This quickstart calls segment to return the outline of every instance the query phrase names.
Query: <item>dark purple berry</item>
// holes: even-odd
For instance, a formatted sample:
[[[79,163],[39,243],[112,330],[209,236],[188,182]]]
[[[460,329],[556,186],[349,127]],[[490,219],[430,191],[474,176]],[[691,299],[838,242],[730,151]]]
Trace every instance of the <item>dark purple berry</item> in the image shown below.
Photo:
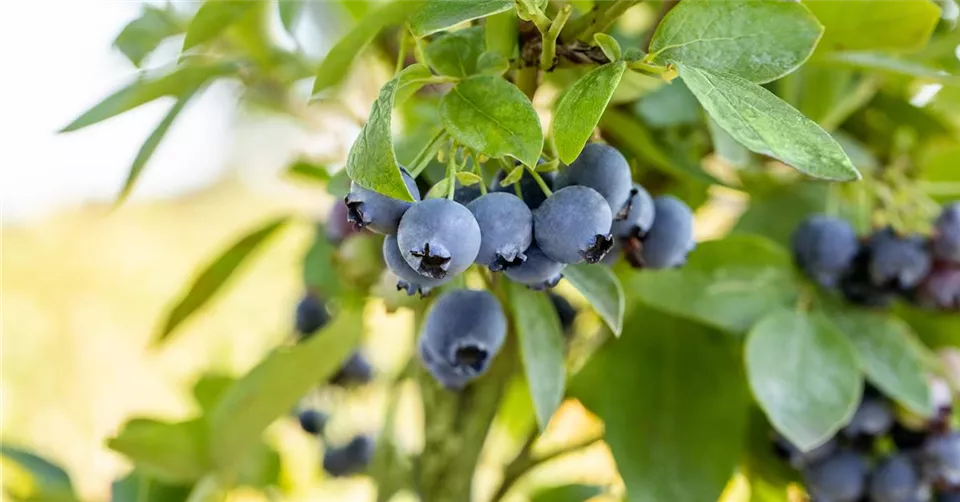
[[[302,430],[313,435],[318,435],[322,434],[329,417],[325,414],[315,409],[307,409],[301,411],[298,415],[298,420]]]
[[[626,207],[633,187],[630,167],[623,155],[613,147],[598,143],[591,143],[586,145],[578,157],[562,172],[557,177],[555,185],[559,188],[577,185],[591,188],[598,192],[607,202],[614,218],[620,219],[627,216]]]
[[[638,248],[638,253],[627,254],[632,264],[636,263],[645,268],[655,269],[674,268],[681,266],[686,263],[687,256],[696,246],[693,229],[693,214],[689,207],[684,202],[670,195],[657,197],[654,202],[656,216],[650,229],[640,241],[639,247],[635,242],[631,242],[629,247],[625,242],[625,249]],[[634,236],[624,241],[637,240]]]
[[[632,237],[642,239],[650,230],[654,222],[656,211],[653,199],[645,189],[639,184],[634,184],[626,208],[625,217],[614,222],[612,229],[615,237],[624,238]]]
[[[397,232],[398,244],[402,255],[408,264],[420,274],[436,279],[442,279],[448,276],[454,276],[466,270],[476,260],[481,244],[481,231],[476,219],[466,207],[454,201],[445,199],[428,199],[413,206],[403,215]]]
[[[331,448],[325,451],[323,459],[323,468],[330,475],[334,477],[343,477],[362,473],[372,460],[375,446],[373,438],[365,435],[354,437],[347,445],[340,448]]]
[[[349,358],[333,377],[330,378],[330,383],[334,385],[341,386],[360,385],[369,383],[373,380],[374,372],[373,367],[362,353],[356,352]]]
[[[937,257],[944,260],[956,263],[960,263],[960,202],[956,202],[944,207],[934,226],[935,230],[933,240],[933,250]]]
[[[308,337],[321,328],[329,322],[329,314],[324,306],[317,297],[309,294],[301,299],[296,308],[295,315],[295,330],[301,335],[301,339]]]
[[[513,281],[523,284],[534,290],[541,290],[555,287],[562,278],[562,271],[566,266],[565,264],[555,261],[547,256],[535,244],[526,250],[526,259],[523,263],[504,269],[504,274]]]
[[[475,262],[489,267],[491,271],[498,271],[522,264],[526,258],[525,252],[530,246],[533,240],[533,215],[525,203],[514,195],[507,193],[488,193],[467,205],[467,209],[474,215],[480,228],[481,238],[480,248]]]
[[[409,265],[400,252],[396,235],[389,235],[384,238],[383,249],[384,260],[387,266],[399,279],[397,285],[398,290],[404,290],[409,296],[419,293],[421,297],[429,294],[432,289],[450,281],[454,277],[450,275],[442,279],[436,279],[420,274]]]
[[[833,287],[851,266],[859,250],[859,242],[851,225],[844,220],[823,215],[813,215],[804,220],[796,229],[792,237],[792,247],[795,259],[800,269],[816,282],[825,287]]]
[[[841,450],[826,459],[808,466],[803,471],[807,489],[812,496],[829,502],[858,502],[865,492],[866,479],[868,466],[863,458],[858,454],[851,451]]]
[[[553,193],[534,213],[534,232],[536,244],[545,255],[558,262],[571,264],[580,262],[597,263],[613,248],[613,239],[610,230],[612,222],[612,215],[605,199],[593,189],[583,186],[569,186]]]

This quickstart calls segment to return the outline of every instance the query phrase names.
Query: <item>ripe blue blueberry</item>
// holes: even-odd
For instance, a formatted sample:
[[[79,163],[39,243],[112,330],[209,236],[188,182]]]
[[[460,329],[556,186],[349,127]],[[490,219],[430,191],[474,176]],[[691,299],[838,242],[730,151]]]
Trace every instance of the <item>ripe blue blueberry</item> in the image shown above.
[[[893,455],[882,460],[870,476],[869,493],[871,502],[917,502],[921,485],[920,476],[912,462],[905,455]]]
[[[934,228],[933,249],[938,258],[948,261],[960,263],[960,202],[954,202],[944,208],[935,223]]]
[[[442,279],[448,276],[454,276],[464,271],[474,262],[480,249],[481,241],[480,227],[472,213],[464,206],[451,200],[443,199],[428,199],[413,206],[402,217],[397,234],[399,247],[404,258],[409,265],[420,274],[436,279]]]
[[[656,211],[653,199],[645,189],[639,184],[634,184],[626,206],[625,217],[614,222],[612,229],[615,237],[624,238],[634,237],[643,238],[651,228],[654,222]]]
[[[556,178],[555,187],[560,188],[575,185],[585,186],[594,189],[605,198],[613,216],[619,219],[626,216],[625,207],[630,197],[632,186],[631,171],[628,163],[621,153],[612,147],[598,143],[592,143],[586,145],[580,155]]]
[[[851,225],[844,220],[823,215],[813,215],[804,220],[792,234],[792,248],[796,262],[800,269],[816,282],[825,287],[833,287],[850,267],[859,250],[859,244],[854,230]]]
[[[952,491],[947,491],[936,494],[935,502],[960,502],[960,488],[956,488]]]
[[[334,376],[330,378],[330,383],[334,385],[343,386],[367,384],[373,380],[374,372],[372,365],[362,353],[356,352],[345,362]]]
[[[931,436],[923,446],[922,451],[925,472],[928,479],[932,479],[949,486],[960,486],[960,432],[955,431]]]
[[[693,215],[691,209],[683,202],[675,197],[667,195],[654,198],[655,212],[656,216],[650,229],[640,242],[639,252],[627,254],[632,264],[641,266],[645,268],[658,269],[679,267],[685,263],[689,252],[695,248],[695,244],[693,229]],[[625,242],[625,249],[631,249]]]
[[[318,298],[312,294],[308,294],[301,299],[296,308],[295,315],[295,330],[301,335],[301,339],[306,338],[321,328],[329,322],[329,315],[324,306]]]
[[[352,235],[360,232],[354,224],[349,220],[349,212],[348,207],[344,201],[340,200],[336,200],[333,205],[328,216],[326,226],[326,236],[329,241],[335,244],[340,244],[343,240]]]
[[[502,347],[506,336],[507,322],[501,306],[495,297],[487,291],[457,290],[445,294],[438,298],[427,314],[420,336],[418,349],[428,371],[442,384],[449,388],[462,388],[465,383],[482,375],[489,367],[492,360]]]
[[[532,210],[538,208],[547,197],[540,186],[529,172],[524,169],[523,174],[518,182],[520,190],[521,197],[527,206]],[[508,174],[501,170],[496,175],[490,188],[494,192],[503,192],[516,194],[515,184],[500,187],[500,183]],[[555,172],[548,172],[538,173],[548,188],[552,190],[554,186],[555,176]]]
[[[852,262],[848,270],[841,276],[839,284],[841,292],[849,303],[856,305],[873,308],[883,308],[888,306],[894,301],[897,292],[888,287],[875,285],[872,281],[869,268],[871,257],[867,249],[861,249]]]
[[[865,492],[867,469],[867,464],[859,454],[846,450],[842,450],[824,460],[808,466],[804,471],[804,477],[808,491],[817,499],[832,502],[858,502]]]
[[[918,236],[898,236],[890,227],[878,231],[871,235],[866,245],[870,258],[868,268],[871,281],[875,286],[889,288],[899,291],[905,291],[917,286],[930,270],[932,263],[931,257],[926,248],[926,243],[924,239]]]
[[[396,233],[402,216],[414,203],[389,197],[351,182],[350,191],[344,199],[348,209],[348,218],[357,228],[367,228],[382,234],[391,234]],[[415,180],[404,170],[400,171],[405,184],[415,201],[420,201],[420,193]]]
[[[458,182],[454,194],[454,201],[464,205],[468,204],[481,196],[482,194],[479,184],[467,185],[463,185]]]
[[[345,446],[338,448],[331,448],[325,451],[323,459],[323,468],[330,475],[334,477],[343,477],[362,473],[372,460],[374,452],[375,443],[372,437],[365,435],[355,437]]]
[[[525,203],[515,195],[499,192],[501,193],[489,193],[475,200],[466,206],[475,217],[480,229],[481,237],[480,248],[475,261],[490,268],[494,272],[523,263],[526,258],[524,251],[531,246],[533,238],[533,215]]]
[[[843,430],[843,434],[848,437],[853,438],[862,436],[877,437],[886,434],[893,426],[895,419],[893,411],[888,403],[881,398],[865,398],[861,403],[850,422]]]
[[[934,269],[924,280],[920,287],[917,295],[919,303],[924,307],[950,311],[960,311],[960,267],[939,267]]]
[[[453,276],[449,275],[443,279],[435,279],[421,274],[412,268],[403,257],[398,246],[397,236],[388,234],[383,241],[383,255],[386,266],[398,277],[397,290],[404,290],[409,296],[418,293],[423,297],[429,294],[433,288],[437,287],[451,280]]]
[[[565,333],[569,333],[572,327],[578,311],[571,305],[567,299],[560,295],[549,291],[548,295],[557,313],[562,328]]]
[[[302,430],[313,435],[318,435],[322,434],[329,417],[324,413],[314,409],[304,409],[298,415],[298,420]]]
[[[550,258],[543,253],[535,243],[526,250],[526,259],[523,263],[505,269],[504,274],[513,281],[523,284],[534,290],[542,290],[556,286],[562,277],[562,271],[566,265]]]
[[[612,214],[606,200],[596,191],[586,186],[569,186],[553,193],[534,213],[534,229],[535,241],[542,252],[555,261],[571,264],[580,262],[597,263],[613,248],[613,239],[611,234]]]

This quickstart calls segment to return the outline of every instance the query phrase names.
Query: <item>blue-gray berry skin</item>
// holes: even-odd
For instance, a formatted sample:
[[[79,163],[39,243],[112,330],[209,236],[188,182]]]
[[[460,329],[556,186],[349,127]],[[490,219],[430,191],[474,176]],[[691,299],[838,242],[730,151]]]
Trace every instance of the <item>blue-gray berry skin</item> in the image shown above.
[[[367,384],[373,380],[374,372],[372,365],[362,353],[356,352],[349,358],[333,377],[330,378],[330,383],[334,385],[343,386]]]
[[[623,155],[613,147],[598,143],[592,143],[586,145],[578,157],[562,172],[558,175],[554,185],[559,189],[568,186],[577,185],[589,187],[595,190],[605,198],[613,215],[619,218],[625,215],[621,212],[627,203],[633,186],[630,167]]]
[[[960,487],[956,487],[953,491],[945,492],[941,492],[935,495],[935,502],[960,502]]]
[[[947,486],[960,486],[960,432],[955,431],[939,435],[934,435],[927,439],[922,448],[922,454],[924,465],[925,477]]]
[[[350,191],[344,199],[348,209],[348,218],[357,228],[366,228],[382,234],[393,234],[397,232],[399,223],[404,213],[411,207],[413,203],[389,197],[363,187],[351,181]],[[415,180],[405,170],[401,170],[401,174],[408,189],[415,200],[420,202],[420,193]]]
[[[304,409],[298,415],[298,420],[302,430],[313,435],[318,435],[322,434],[329,417],[324,413],[314,409]]]
[[[479,253],[481,242],[481,231],[476,219],[466,207],[454,201],[445,199],[428,199],[413,206],[403,215],[397,232],[398,244],[405,261],[420,274],[436,279],[443,279],[449,276],[454,276],[466,270],[474,261]]]
[[[931,269],[932,261],[924,239],[918,236],[898,236],[890,227],[878,231],[871,235],[866,245],[868,249],[869,259],[868,272],[873,285],[899,291],[908,290],[918,285]]]
[[[540,186],[528,171],[524,170],[523,174],[518,182],[520,189],[520,194],[523,201],[532,210],[538,208],[547,197]],[[503,192],[516,195],[515,183],[507,186],[500,186],[500,182],[506,177],[507,173],[501,170],[496,175],[490,187],[491,192]],[[556,174],[552,171],[548,172],[538,173],[549,189],[553,190]]]
[[[302,338],[306,338],[327,324],[329,320],[329,315],[321,301],[315,296],[308,294],[301,299],[296,308],[295,315],[295,328]]]
[[[543,290],[556,286],[562,278],[562,271],[566,266],[566,264],[558,262],[545,255],[535,243],[526,252],[526,261],[516,266],[512,266],[504,270],[504,274],[511,280],[526,285],[533,290]]]
[[[653,199],[645,189],[640,184],[634,184],[629,199],[625,208],[625,216],[621,219],[614,221],[612,229],[615,237],[624,238],[632,237],[641,238],[648,233],[654,222],[656,211]]]
[[[848,425],[842,431],[845,436],[852,438],[864,436],[871,437],[877,437],[885,434],[890,431],[895,421],[894,413],[889,403],[881,398],[865,398],[861,403]]]
[[[345,446],[338,448],[331,448],[325,451],[323,459],[323,468],[330,475],[334,477],[343,477],[362,473],[370,463],[373,458],[375,443],[371,436],[362,435],[354,438]]]
[[[960,263],[960,202],[956,202],[945,206],[936,221],[934,227],[933,249],[937,257],[943,260]]]
[[[438,298],[426,316],[419,339],[421,358],[426,354],[424,364],[435,378],[449,388],[460,387],[467,382],[485,373],[505,341],[507,326],[506,318],[499,302],[493,295],[484,290],[455,290],[447,293]]]
[[[825,287],[833,287],[851,266],[860,246],[855,232],[852,226],[844,220],[824,215],[812,215],[802,222],[792,234],[792,248],[798,267],[814,281]]]
[[[642,245],[639,250],[640,264],[645,268],[658,269],[678,267],[686,263],[688,253],[694,249],[696,244],[694,239],[693,226],[693,215],[691,209],[683,202],[675,197],[667,195],[654,198],[656,217],[650,229],[641,241]]]
[[[466,206],[476,218],[481,232],[481,245],[475,261],[495,272],[523,263],[526,258],[524,251],[531,246],[533,238],[533,214],[521,199],[512,194],[500,192],[498,193],[489,193],[475,200]]]
[[[534,235],[537,246],[550,258],[561,263],[573,264],[582,262],[597,263],[613,248],[613,239],[610,232],[613,216],[606,200],[596,191],[586,186],[569,186],[553,193],[534,213]]]
[[[454,194],[454,201],[464,205],[466,205],[480,197],[482,194],[479,184],[467,185],[461,185],[458,181]]]
[[[804,469],[803,473],[807,490],[818,500],[833,502],[858,502],[864,494],[866,487],[867,464],[859,454],[846,450],[841,450],[829,458],[813,464]]]
[[[384,238],[383,249],[383,255],[386,265],[399,279],[397,285],[398,290],[404,290],[409,296],[419,293],[421,297],[429,294],[435,288],[450,281],[454,276],[449,275],[442,279],[436,279],[420,274],[410,266],[403,257],[398,245],[398,241],[396,235],[389,235]]]
[[[920,305],[927,308],[951,311],[960,311],[960,267],[940,267],[933,270],[924,280],[918,289],[917,300]]]
[[[921,481],[918,471],[910,459],[903,455],[893,455],[882,460],[873,471],[870,477],[869,490],[870,502],[917,502],[921,486]]]

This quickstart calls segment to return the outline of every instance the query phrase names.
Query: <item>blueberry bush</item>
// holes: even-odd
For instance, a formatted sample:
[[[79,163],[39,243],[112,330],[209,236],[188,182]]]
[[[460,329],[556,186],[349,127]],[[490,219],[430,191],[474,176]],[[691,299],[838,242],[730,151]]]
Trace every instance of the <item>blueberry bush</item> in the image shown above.
[[[951,404],[959,370],[937,354],[960,346],[960,202],[960,37],[955,0],[812,1],[754,0],[479,0],[340,2],[206,0],[196,10],[150,5],[117,36],[115,46],[137,67],[163,41],[180,36],[183,53],[167,67],[148,70],[64,127],[63,133],[84,128],[164,97],[174,104],[137,154],[118,198],[127,196],[183,107],[216,80],[238,81],[242,104],[294,116],[342,99],[349,77],[373,62],[391,68],[343,164],[298,160],[288,171],[336,200],[303,258],[303,300],[291,309],[290,342],[267,355],[245,376],[202,378],[195,390],[200,413],[182,423],[134,418],[108,443],[134,466],[112,489],[114,501],[217,500],[238,484],[283,496],[278,456],[261,437],[275,421],[294,421],[323,447],[322,471],[329,477],[370,476],[383,502],[402,492],[425,502],[486,500],[581,501],[593,497],[644,502],[784,501],[853,502],[960,501],[960,434]],[[326,424],[339,411],[307,398],[320,389],[355,392],[376,381],[417,386],[424,444],[411,450],[395,440],[396,398],[384,410],[383,426],[341,442],[327,439]],[[292,215],[256,227],[202,268],[159,326],[156,344],[169,340],[275,234],[307,217]],[[364,308],[372,302],[412,312],[417,335],[407,367],[396,375],[380,372],[364,354]],[[601,441],[608,446],[622,481],[611,486],[564,484],[531,487],[519,481],[545,462]],[[33,482],[6,488],[14,497],[30,500],[75,500],[67,474],[27,451],[6,445],[1,454]],[[564,400],[576,401],[603,422],[603,432],[546,449],[536,445]],[[342,37],[317,61],[298,43],[279,43],[275,32],[318,20],[341,19]],[[493,421],[518,423],[514,450],[495,478],[474,476]]]

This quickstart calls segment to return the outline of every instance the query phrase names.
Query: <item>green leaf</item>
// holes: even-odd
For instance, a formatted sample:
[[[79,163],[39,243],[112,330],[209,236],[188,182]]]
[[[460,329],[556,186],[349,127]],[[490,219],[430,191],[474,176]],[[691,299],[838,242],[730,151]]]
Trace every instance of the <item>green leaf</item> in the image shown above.
[[[423,7],[413,12],[409,21],[411,31],[419,38],[456,25],[460,23],[513,9],[514,5],[513,0],[457,0],[453,1],[427,1]]]
[[[113,42],[114,47],[121,51],[133,64],[139,67],[145,58],[159,46],[162,41],[168,37],[178,34],[182,31],[172,13],[146,4],[140,16],[127,24]]]
[[[335,260],[337,249],[326,236],[326,227],[318,226],[315,239],[303,259],[303,283],[307,289],[315,290],[326,298],[332,298],[338,296],[343,290],[338,272],[339,268]]]
[[[281,22],[287,32],[292,34],[305,5],[304,0],[278,0],[278,6]]]
[[[760,320],[749,333],[744,349],[749,383],[756,399],[774,427],[789,441],[803,451],[815,448],[833,436],[853,416],[861,396],[862,380],[855,348],[826,318],[797,311],[781,310],[770,314]]]
[[[790,246],[791,235],[797,226],[812,213],[826,211],[827,185],[818,182],[808,181],[809,182],[776,184],[764,183],[748,183],[744,186],[750,194],[750,204],[733,229],[732,234],[751,234],[765,237],[784,247]]]
[[[859,179],[860,175],[840,146],[826,131],[770,92],[756,84],[732,75],[714,73],[685,65],[677,64],[681,76],[686,84],[714,120],[735,139],[752,151],[776,158],[802,172],[818,178],[847,181]]]
[[[286,173],[292,176],[311,181],[321,183],[326,183],[330,181],[331,177],[326,167],[305,159],[298,159],[287,167]]]
[[[516,56],[518,41],[518,19],[513,9],[509,9],[502,12],[488,16],[484,19],[485,45],[487,51],[494,52],[502,56],[504,60],[508,61]]]
[[[484,52],[478,57],[476,69],[477,73],[487,74],[500,76],[509,70],[510,63],[505,57],[496,52]]]
[[[185,422],[175,423],[139,418],[127,422],[117,436],[108,440],[108,447],[125,455],[147,474],[161,481],[169,483],[190,483],[202,478],[210,466],[206,452],[206,432],[204,422],[200,419]]]
[[[333,375],[359,342],[362,334],[363,319],[360,306],[347,305],[339,311],[333,322],[305,341],[290,347],[282,347],[267,357],[226,391],[208,418],[210,430],[210,452],[215,463],[222,471],[231,472],[259,444],[262,431],[276,419],[285,414],[310,390]]]
[[[909,76],[931,81],[940,82],[951,85],[960,85],[960,77],[930,66],[907,59],[876,52],[836,52],[824,57],[826,62],[837,63],[857,68]]]
[[[663,86],[639,99],[634,106],[635,111],[650,127],[661,128],[680,125],[697,124],[702,120],[702,110],[696,97],[691,93],[682,80],[676,80],[667,85]]]
[[[518,165],[511,170],[504,179],[499,182],[501,187],[507,187],[513,184],[518,182],[523,176],[525,172],[525,167],[522,165]]]
[[[740,168],[746,167],[750,163],[751,157],[751,153],[718,125],[714,120],[708,117],[707,122],[708,127],[715,154],[733,167]]]
[[[627,489],[626,500],[633,502],[716,502],[737,465],[744,442],[749,406],[748,394],[734,343],[713,329],[648,309],[636,309],[625,323],[625,336],[607,342],[571,381],[570,392],[605,422],[605,437]]]
[[[566,381],[563,334],[559,319],[551,301],[545,293],[533,291],[518,283],[508,282],[511,304],[525,373],[540,429],[544,430],[562,400]]]
[[[580,264],[566,267],[563,272],[564,277],[586,298],[593,308],[618,338],[622,331],[625,306],[625,298],[623,289],[618,278],[612,273],[608,267],[597,265]]]
[[[622,57],[622,50],[616,39],[602,32],[594,34],[594,42],[600,47],[604,54],[610,62],[620,61]]]
[[[192,392],[193,396],[201,410],[206,413],[213,409],[223,394],[237,379],[230,376],[217,374],[205,374],[193,385]]]
[[[894,399],[912,411],[923,416],[931,416],[933,410],[923,364],[923,357],[919,350],[922,345],[916,338],[909,326],[902,321],[890,315],[863,311],[848,310],[831,314],[831,320],[847,336],[856,348],[858,355],[868,379],[883,391],[884,395]]]
[[[572,163],[580,153],[592,133],[618,85],[627,63],[620,61],[603,65],[589,72],[580,79],[557,101],[552,128],[560,159],[567,164]]]
[[[418,1],[414,2],[396,0],[381,5],[354,24],[352,29],[331,48],[317,70],[312,92],[313,96],[331,87],[338,85],[349,73],[349,68],[358,55],[386,26],[402,23],[413,9],[417,9],[424,2]]]
[[[451,136],[470,148],[493,158],[509,155],[515,157],[527,166],[534,166],[542,151],[543,137],[538,116],[528,98],[515,86],[503,79],[492,75],[476,75],[461,81],[441,100],[439,112],[442,123]],[[438,2],[438,4],[447,4],[455,2]]]
[[[4,476],[0,488],[3,494],[28,500],[51,502],[71,502],[79,500],[75,494],[71,479],[68,473],[57,465],[46,459],[24,449],[0,443],[0,463],[4,468]]]
[[[282,217],[271,221],[243,237],[223,252],[200,272],[189,288],[169,313],[161,331],[158,336],[158,341],[163,341],[183,322],[209,301],[227,282],[254,251],[262,244],[276,231],[286,223],[287,217]]]
[[[952,312],[938,312],[907,305],[898,305],[896,309],[897,315],[908,323],[925,345],[934,349],[945,347],[954,348],[960,346],[960,317]]]
[[[477,61],[484,48],[484,36],[482,27],[473,27],[457,31],[440,36],[426,46],[425,53],[428,64],[440,74],[456,77],[464,78],[477,72]]]
[[[406,68],[381,88],[378,98],[374,103],[367,122],[352,146],[347,159],[346,171],[351,180],[362,186],[387,196],[406,201],[414,201],[403,180],[393,146],[392,119],[392,112],[396,96],[399,89],[423,78],[429,72],[423,65],[415,64]]]
[[[195,94],[191,92],[178,98],[173,106],[164,117],[155,129],[145,141],[139,150],[132,164],[120,193],[119,192],[117,203],[122,203],[129,195],[147,163],[156,150],[169,129],[189,101]]]
[[[604,493],[601,487],[590,485],[572,484],[570,485],[562,485],[540,490],[534,493],[530,498],[530,502],[582,502]]]
[[[236,68],[235,63],[227,62],[209,65],[191,64],[182,67],[172,72],[160,75],[145,74],[130,84],[109,96],[59,131],[70,132],[89,126],[120,114],[164,96],[186,96],[218,77],[232,73]]]
[[[769,82],[785,75],[797,68],[809,57],[823,32],[823,28],[805,6],[799,3],[770,0],[726,0],[721,2],[697,1],[677,4],[663,19],[651,40],[648,59],[678,63],[715,73],[728,73],[756,83]]]
[[[794,304],[798,294],[792,261],[786,250],[762,238],[751,236],[734,236],[719,240],[702,243],[691,254],[688,262],[683,268],[666,270],[645,270],[630,274],[624,281],[624,289],[644,303],[654,308],[703,323],[736,334],[744,333],[770,310]]]
[[[425,199],[446,198],[449,192],[450,184],[449,178],[443,178],[431,187],[423,198]]]
[[[465,186],[471,186],[483,182],[483,178],[476,174],[469,172],[457,172],[456,177],[458,182]]]
[[[183,45],[184,51],[213,39],[218,36],[226,29],[238,21],[258,3],[246,0],[206,0],[197,11],[189,25]]]
[[[825,2],[804,2],[826,28],[817,50],[817,55],[837,51],[852,51],[875,50],[908,51],[918,50],[925,46],[939,19],[939,10],[933,2],[910,0],[890,0],[882,2],[863,2],[856,0],[837,0]]]
[[[185,485],[164,483],[154,479],[141,468],[133,468],[127,475],[111,484],[110,495],[110,502],[180,502],[187,501],[192,488],[190,484]]]

